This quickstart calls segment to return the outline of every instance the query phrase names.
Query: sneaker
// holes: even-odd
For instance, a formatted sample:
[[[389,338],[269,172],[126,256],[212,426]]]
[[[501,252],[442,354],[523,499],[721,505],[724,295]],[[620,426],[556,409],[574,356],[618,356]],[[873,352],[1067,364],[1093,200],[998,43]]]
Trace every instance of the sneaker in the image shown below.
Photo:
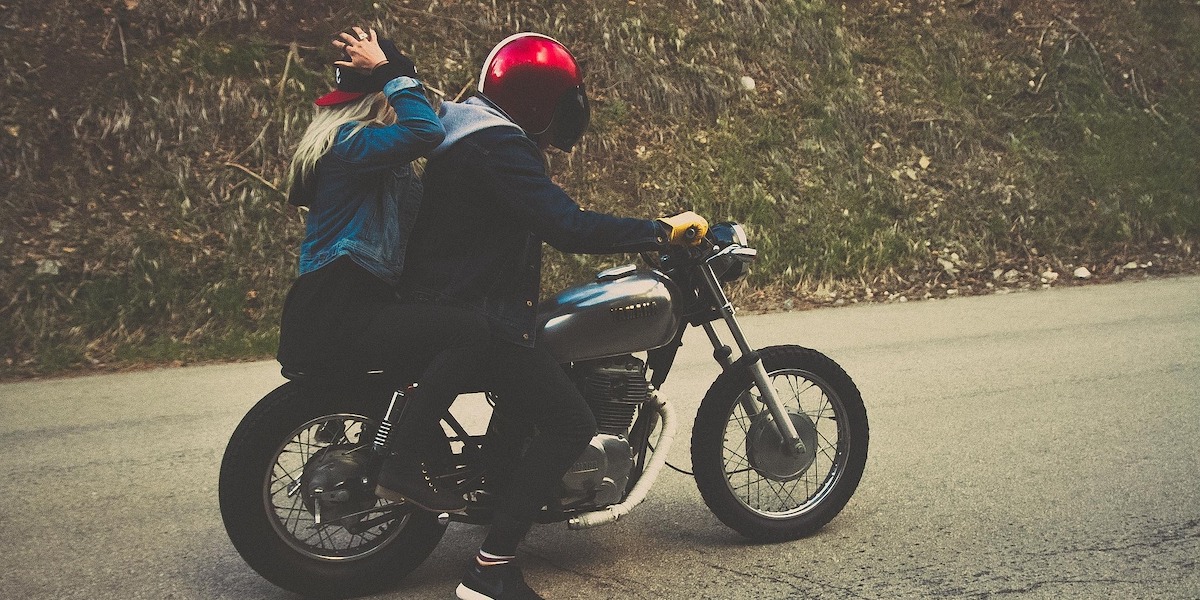
[[[385,459],[378,478],[375,493],[377,497],[396,502],[407,502],[428,511],[440,513],[455,513],[465,511],[466,502],[462,495],[452,490],[439,490],[425,464],[406,454],[395,454]]]
[[[512,562],[491,566],[482,566],[473,558],[461,583],[456,590],[456,597],[461,600],[545,600],[526,584],[519,568]]]

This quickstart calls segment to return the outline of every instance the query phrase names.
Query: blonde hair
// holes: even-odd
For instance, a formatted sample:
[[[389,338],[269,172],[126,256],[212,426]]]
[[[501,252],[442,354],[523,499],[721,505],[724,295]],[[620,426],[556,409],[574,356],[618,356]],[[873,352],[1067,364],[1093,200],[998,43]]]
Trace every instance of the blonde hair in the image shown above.
[[[396,122],[396,114],[382,93],[366,94],[357,101],[327,107],[317,107],[312,119],[301,139],[293,156],[289,170],[287,184],[289,190],[299,182],[302,182],[313,173],[317,162],[334,144],[338,130],[347,123],[356,123],[347,138],[354,136],[365,127],[372,125],[389,125]]]

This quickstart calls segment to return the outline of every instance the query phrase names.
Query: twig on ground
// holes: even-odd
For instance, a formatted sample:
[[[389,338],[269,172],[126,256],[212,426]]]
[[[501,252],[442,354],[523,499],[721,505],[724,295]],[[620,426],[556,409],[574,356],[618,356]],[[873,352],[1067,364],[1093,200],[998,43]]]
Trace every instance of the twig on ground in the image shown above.
[[[128,67],[129,63],[128,58],[126,41],[123,32],[123,27],[117,19],[114,19],[114,23],[116,24],[118,31],[121,48],[123,61],[124,66]]]
[[[283,196],[287,196],[281,190],[262,176],[248,168],[240,164],[228,161],[223,163],[225,166],[239,170],[245,173],[275,192]]]
[[[1074,33],[1082,38],[1087,44],[1097,64],[1097,68],[1101,75],[1105,85],[1111,92],[1111,86],[1107,78],[1104,73],[1104,68],[1103,61],[1096,46],[1084,32],[1077,26],[1069,20],[1056,14],[1056,19],[1065,25]]]

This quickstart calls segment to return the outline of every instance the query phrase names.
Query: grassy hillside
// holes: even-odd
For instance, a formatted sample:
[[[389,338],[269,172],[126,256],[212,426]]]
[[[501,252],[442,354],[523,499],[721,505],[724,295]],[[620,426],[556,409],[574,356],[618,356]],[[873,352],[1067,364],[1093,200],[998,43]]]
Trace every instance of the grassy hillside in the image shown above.
[[[304,215],[284,203],[280,189],[289,155],[310,114],[312,98],[329,88],[330,36],[346,24],[373,24],[414,57],[430,87],[451,99],[470,89],[492,44],[514,31],[535,30],[560,38],[583,60],[594,104],[593,128],[575,154],[552,156],[555,175],[586,207],[650,217],[688,208],[748,224],[763,259],[736,296],[763,309],[804,303],[913,298],[1068,283],[1080,265],[1102,278],[1194,268],[1200,236],[1200,6],[1195,0],[974,0],[897,2],[886,0],[691,0],[560,2],[452,0],[351,2],[332,8],[291,0],[52,0],[0,6],[4,68],[0,168],[0,377],[92,366],[271,355],[282,297],[293,275]],[[545,274],[556,289],[626,257],[553,256]]]

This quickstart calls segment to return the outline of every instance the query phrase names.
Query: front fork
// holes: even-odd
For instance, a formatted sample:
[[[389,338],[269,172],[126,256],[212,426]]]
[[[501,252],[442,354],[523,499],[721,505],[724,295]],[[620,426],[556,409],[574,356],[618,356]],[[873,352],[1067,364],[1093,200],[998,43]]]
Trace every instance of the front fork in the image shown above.
[[[800,438],[790,417],[779,400],[758,352],[749,345],[735,317],[735,312],[711,267],[705,263],[701,268],[704,280],[714,300],[718,311],[734,338],[742,357],[748,360],[748,367],[760,394],[760,398],[767,408],[786,448],[800,455],[807,452],[806,446]],[[715,349],[714,358],[726,369],[734,363],[731,357],[732,350],[720,340],[711,322],[704,322],[703,327]],[[744,394],[740,400],[747,415],[755,415],[759,412],[749,394]]]

